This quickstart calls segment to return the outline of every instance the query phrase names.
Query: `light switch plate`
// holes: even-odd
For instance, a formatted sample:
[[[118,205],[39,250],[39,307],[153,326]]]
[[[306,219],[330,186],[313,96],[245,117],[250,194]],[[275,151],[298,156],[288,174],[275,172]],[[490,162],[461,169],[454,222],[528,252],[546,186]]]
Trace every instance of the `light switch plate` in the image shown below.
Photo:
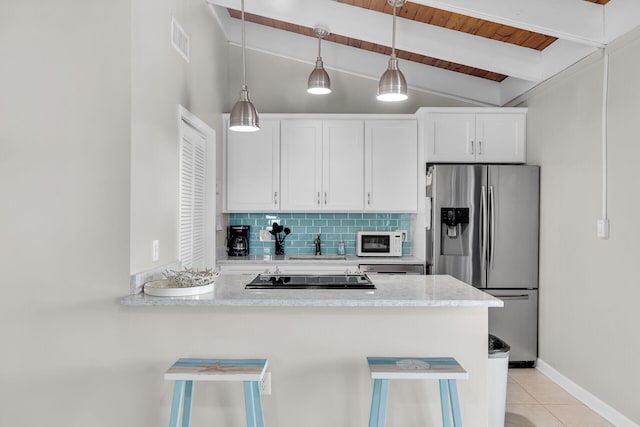
[[[159,260],[160,255],[159,250],[160,252],[159,241],[160,240],[153,240],[152,243],[152,261],[154,262]]]

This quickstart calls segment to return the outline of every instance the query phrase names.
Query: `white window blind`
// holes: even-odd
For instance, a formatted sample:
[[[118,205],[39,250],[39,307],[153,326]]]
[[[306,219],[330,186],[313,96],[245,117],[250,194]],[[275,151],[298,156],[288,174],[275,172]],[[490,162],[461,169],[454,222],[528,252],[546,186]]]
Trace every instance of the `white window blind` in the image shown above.
[[[182,134],[180,144],[180,180],[179,213],[179,258],[184,267],[197,268],[204,268],[206,263],[205,221],[206,217],[205,195],[206,191],[206,138],[187,123],[182,122]]]

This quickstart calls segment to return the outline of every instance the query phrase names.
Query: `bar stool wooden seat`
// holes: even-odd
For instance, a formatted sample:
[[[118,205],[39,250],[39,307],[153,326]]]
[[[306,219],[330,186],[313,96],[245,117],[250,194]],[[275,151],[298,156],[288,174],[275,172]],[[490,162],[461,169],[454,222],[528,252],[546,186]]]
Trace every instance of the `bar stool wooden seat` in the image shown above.
[[[444,427],[451,427],[451,415],[453,415],[453,427],[462,427],[460,407],[457,386],[457,379],[468,379],[468,374],[454,358],[448,357],[367,357],[368,363],[374,383],[370,416],[369,427],[385,427],[389,383],[391,379],[434,379],[439,381],[442,418]]]
[[[268,363],[267,359],[224,359],[180,358],[165,373],[164,380],[175,380],[169,427],[178,427],[178,422],[182,411],[182,427],[190,427],[191,422],[194,381],[243,381],[247,427],[264,427],[264,420],[262,402],[260,392],[260,382],[265,374]]]

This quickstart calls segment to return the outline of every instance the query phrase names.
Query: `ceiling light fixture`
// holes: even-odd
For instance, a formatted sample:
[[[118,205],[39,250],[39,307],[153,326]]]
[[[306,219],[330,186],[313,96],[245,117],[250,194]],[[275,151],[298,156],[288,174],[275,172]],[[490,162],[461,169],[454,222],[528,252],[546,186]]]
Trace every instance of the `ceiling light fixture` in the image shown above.
[[[406,81],[404,76],[398,67],[398,61],[395,52],[396,15],[396,7],[401,7],[405,4],[406,0],[387,0],[387,3],[393,7],[392,51],[387,69],[380,79],[378,89],[377,99],[386,102],[394,102],[406,100],[408,98]]]
[[[258,131],[260,128],[258,114],[250,100],[248,90],[246,84],[246,68],[245,45],[245,30],[244,7],[244,0],[241,0],[242,41],[242,55],[243,77],[243,84],[240,93],[239,99],[236,103],[231,111],[229,121],[229,129],[233,131],[246,132]]]
[[[328,74],[324,68],[321,53],[321,42],[323,38],[329,35],[329,29],[319,26],[314,27],[314,33],[318,38],[318,54],[315,67],[308,79],[308,87],[307,92],[311,94],[322,95],[331,93],[330,83],[330,79]]]

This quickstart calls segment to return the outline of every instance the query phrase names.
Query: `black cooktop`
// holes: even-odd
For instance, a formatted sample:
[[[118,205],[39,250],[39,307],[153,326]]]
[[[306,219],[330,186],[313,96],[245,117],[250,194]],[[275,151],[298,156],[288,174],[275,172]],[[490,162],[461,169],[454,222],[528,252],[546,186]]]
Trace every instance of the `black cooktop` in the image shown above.
[[[345,274],[339,275],[323,275],[295,274],[278,275],[268,274],[260,274],[253,279],[250,283],[245,286],[245,289],[285,289],[289,290],[298,289],[326,289],[330,290],[349,289],[376,289],[375,286],[366,275],[362,274],[350,275]]]

